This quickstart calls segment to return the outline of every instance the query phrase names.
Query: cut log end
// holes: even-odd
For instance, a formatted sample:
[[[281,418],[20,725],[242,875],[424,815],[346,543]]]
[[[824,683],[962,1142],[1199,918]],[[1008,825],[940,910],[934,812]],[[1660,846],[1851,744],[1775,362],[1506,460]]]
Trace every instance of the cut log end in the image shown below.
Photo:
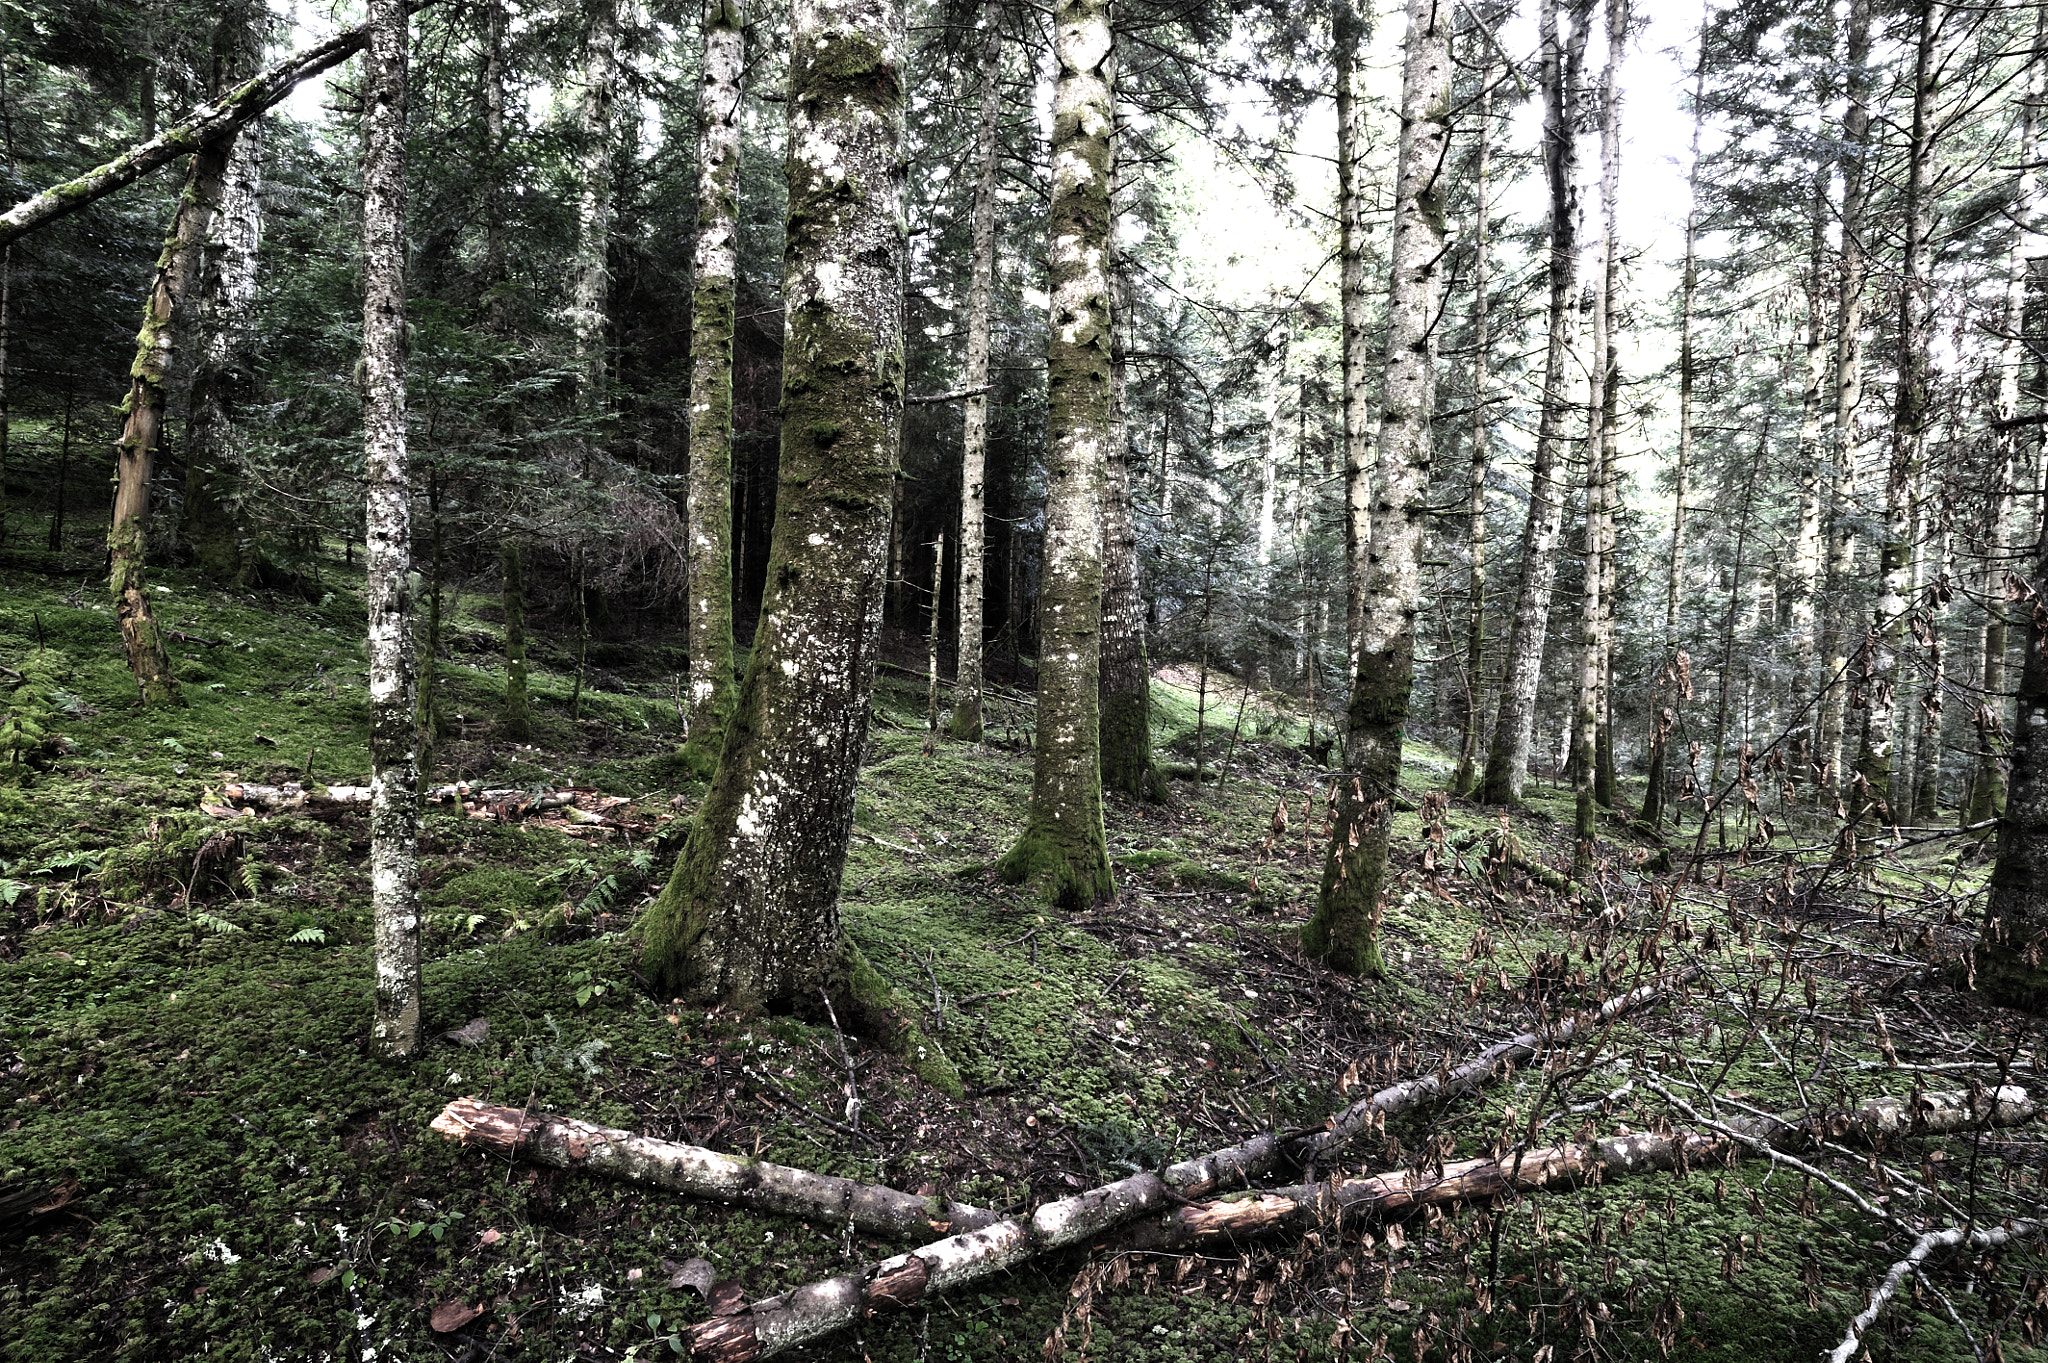
[[[431,1123],[431,1129],[448,1138],[457,1140],[467,1146],[480,1146],[509,1156],[516,1155],[527,1134],[536,1123],[521,1110],[486,1103],[471,1097],[463,1097],[450,1102]]]
[[[752,1317],[744,1313],[713,1318],[690,1329],[690,1357],[697,1363],[750,1363],[759,1356],[759,1345]]]

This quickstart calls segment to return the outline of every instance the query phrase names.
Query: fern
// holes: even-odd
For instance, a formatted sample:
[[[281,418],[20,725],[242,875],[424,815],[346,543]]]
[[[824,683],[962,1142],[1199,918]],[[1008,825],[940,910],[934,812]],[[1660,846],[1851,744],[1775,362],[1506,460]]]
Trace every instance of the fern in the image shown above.
[[[288,935],[285,940],[290,943],[324,944],[327,939],[324,929],[316,926],[307,926],[300,929]]]
[[[633,850],[630,859],[630,865],[634,871],[644,873],[650,871],[653,865],[653,857],[651,851],[643,847]]]
[[[238,925],[221,916],[203,911],[195,914],[194,920],[198,925],[206,928],[217,934],[229,934],[243,931]]]
[[[245,861],[240,870],[240,881],[252,897],[260,896],[262,892],[265,867],[262,863]]]

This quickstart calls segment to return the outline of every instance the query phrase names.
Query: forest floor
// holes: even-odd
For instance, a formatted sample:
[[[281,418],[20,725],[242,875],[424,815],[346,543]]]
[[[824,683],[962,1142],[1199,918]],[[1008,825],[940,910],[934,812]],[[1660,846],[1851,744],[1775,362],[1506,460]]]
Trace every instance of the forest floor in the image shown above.
[[[969,1089],[955,1102],[854,1039],[859,1128],[847,1123],[839,1039],[795,1018],[709,1014],[649,996],[636,974],[635,922],[666,871],[659,849],[700,793],[661,778],[678,737],[669,676],[618,665],[572,719],[560,671],[536,671],[534,741],[494,742],[497,634],[489,618],[458,612],[443,673],[450,723],[432,777],[529,790],[566,785],[619,798],[601,827],[430,807],[423,842],[429,1025],[441,1038],[409,1067],[367,1057],[370,934],[364,814],[344,808],[248,819],[210,816],[229,782],[366,777],[360,598],[222,594],[177,571],[155,575],[189,709],[140,713],[98,584],[0,570],[0,653],[15,708],[65,743],[0,774],[0,1203],[0,1340],[7,1358],[536,1359],[663,1357],[706,1306],[670,1275],[693,1256],[762,1296],[905,1246],[467,1151],[428,1130],[442,1104],[462,1094],[1013,1210],[1276,1128],[1313,1127],[1361,1091],[1454,1064],[1550,1008],[1620,993],[1684,956],[1708,967],[1689,988],[1470,1098],[1403,1116],[1347,1146],[1342,1168],[1376,1170],[1489,1152],[1505,1128],[1551,1141],[1677,1121],[1655,1088],[1767,1112],[2009,1078],[2043,1097],[2038,1024],[1984,1005],[1956,975],[1983,866],[1957,838],[1900,847],[1852,892],[1818,854],[1712,854],[1689,883],[1652,871],[1651,849],[1615,820],[1601,895],[1564,897],[1484,855],[1500,813],[1452,800],[1436,843],[1422,821],[1451,764],[1436,748],[1411,747],[1396,880],[1382,925],[1391,979],[1353,982],[1303,959],[1295,942],[1321,872],[1319,771],[1285,702],[1215,677],[1202,764],[1223,781],[1173,780],[1178,808],[1109,803],[1119,899],[1071,917],[1033,905],[986,870],[1019,829],[1029,789],[1028,704],[1012,700],[984,748],[945,742],[923,757],[923,688],[891,670],[881,684],[843,892],[847,929],[946,1047]],[[1311,1360],[1337,1357],[1771,1360],[1821,1357],[1910,1242],[1821,1185],[1762,1161],[1630,1178],[1388,1224],[1167,1256],[1070,1250],[791,1356],[821,1359]],[[1870,1343],[1886,1359],[2035,1358],[2045,1273],[2032,1248],[1947,1262],[1890,1306]],[[1941,1139],[1922,1137],[1829,1166],[1899,1208],[1919,1207],[1894,1171],[1937,1186],[1953,1211],[1988,1221],[2039,1202],[2042,1142],[2033,1126]],[[1512,823],[1526,856],[1566,864],[1569,792],[1542,781]],[[1191,776],[1197,706],[1180,670],[1156,689],[1161,757]],[[429,1323],[450,1302],[484,1308],[448,1334]]]

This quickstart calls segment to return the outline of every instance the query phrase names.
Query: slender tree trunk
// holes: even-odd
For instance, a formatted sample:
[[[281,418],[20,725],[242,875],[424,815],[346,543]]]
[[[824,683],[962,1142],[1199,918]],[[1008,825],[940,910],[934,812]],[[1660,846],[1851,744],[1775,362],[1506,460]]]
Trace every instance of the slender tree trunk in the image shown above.
[[[1822,563],[1825,462],[1821,448],[1822,411],[1827,372],[1825,281],[1831,163],[1821,159],[1814,168],[1808,261],[1803,286],[1806,299],[1804,377],[1795,463],[1798,499],[1786,596],[1795,691],[1821,682],[1815,607]],[[1793,737],[1801,743],[1818,737],[1818,726],[1812,710]]]
[[[1529,511],[1522,538],[1522,566],[1503,675],[1500,711],[1479,797],[1489,803],[1519,803],[1534,742],[1535,711],[1565,498],[1554,473],[1570,405],[1567,391],[1577,275],[1576,84],[1590,30],[1591,0],[1567,0],[1573,22],[1568,40],[1559,38],[1558,0],[1542,0],[1540,24],[1546,114],[1543,153],[1550,196],[1548,340],[1538,434],[1531,470]]]
[[[73,414],[76,392],[75,387],[67,384],[61,422],[60,447],[55,510],[49,527],[47,545],[49,552],[54,555],[60,554],[63,546],[67,504],[68,471],[73,429]]]
[[[1473,418],[1469,435],[1471,460],[1468,488],[1468,549],[1469,571],[1465,658],[1466,680],[1462,707],[1459,757],[1450,788],[1455,795],[1470,795],[1476,783],[1485,675],[1487,562],[1486,487],[1490,464],[1490,372],[1489,267],[1490,159],[1492,124],[1491,47],[1483,34],[1477,77],[1481,87],[1477,132],[1473,226],[1472,394]]]
[[[7,356],[11,317],[11,294],[13,250],[11,245],[0,252],[0,544],[5,544],[9,538],[7,478],[11,449],[11,407],[9,390]]]
[[[1374,481],[1370,576],[1346,730],[1345,773],[1339,775],[1328,851],[1317,910],[1303,931],[1304,950],[1347,974],[1377,976],[1385,971],[1376,939],[1392,833],[1392,803],[1399,786],[1402,744],[1414,675],[1415,619],[1420,600],[1421,556],[1433,446],[1435,335],[1444,240],[1444,165],[1450,130],[1450,7],[1439,0],[1411,0],[1408,5],[1385,358],[1385,402]]]
[[[506,679],[498,735],[516,742],[526,741],[531,735],[525,637],[522,550],[515,540],[508,538],[501,542],[501,603],[504,616],[504,644],[506,664]]]
[[[183,531],[197,568],[218,582],[245,586],[258,569],[260,557],[245,540],[225,497],[245,446],[238,413],[254,393],[253,344],[261,235],[262,121],[252,121],[233,139],[219,213],[215,214],[198,295],[203,334],[192,380],[188,417]]]
[[[1926,660],[1914,760],[1914,778],[1910,786],[1914,822],[1929,826],[1936,820],[1942,784],[1943,718],[1947,675],[1944,624],[1952,589],[1953,543],[1952,441],[1944,441],[1943,468],[1938,476],[1931,470],[1922,473],[1922,500],[1929,503],[1923,513],[1933,520],[1924,555],[1923,587],[1918,596],[1918,616],[1926,632]]]
[[[1979,583],[1987,611],[1981,638],[1980,680],[1983,697],[1974,723],[1979,739],[1975,772],[1964,820],[1966,826],[1996,817],[2004,808],[2005,773],[1993,737],[2005,729],[2008,635],[2008,621],[2002,598],[2016,487],[2020,432],[2008,423],[2019,415],[2023,366],[2029,361],[2024,346],[2028,265],[2024,255],[2027,235],[2036,215],[2039,111],[2048,61],[2048,7],[2038,11],[2019,114],[2020,134],[2015,160],[2020,167],[2013,198],[2014,226],[2006,263],[2006,289],[2002,314],[1991,472],[1987,496],[1984,568]]]
[[[715,998],[738,1007],[781,1006],[814,1014],[828,997],[839,1020],[904,1052],[926,1076],[958,1093],[958,1077],[842,930],[839,896],[871,706],[904,392],[904,78],[908,41],[902,0],[795,0],[791,12],[782,447],[770,560],[759,624],[715,774],[662,894],[645,919],[644,971],[660,992]]]
[[[1039,606],[1039,676],[1034,783],[1026,829],[998,867],[1006,881],[1033,884],[1039,894],[1063,906],[1084,906],[1115,894],[1101,810],[1099,676],[1103,597],[1103,502],[1107,460],[1114,429],[1110,258],[1114,238],[1112,205],[1114,56],[1107,0],[1059,0],[1054,45],[1059,71],[1053,106],[1053,185],[1049,220],[1051,320],[1048,359],[1046,522]]]
[[[411,567],[405,376],[405,146],[407,115],[408,24],[404,0],[369,0],[364,85],[366,144],[363,173],[365,270],[363,367],[370,730],[370,861],[376,968],[374,1049],[392,1059],[409,1059],[419,1048],[421,1031],[421,977],[418,892],[419,775],[417,752],[415,656],[408,582]]]
[[[1701,128],[1704,120],[1708,36],[1713,18],[1710,0],[1699,37],[1692,98],[1693,118],[1688,177],[1689,205],[1685,228],[1681,288],[1679,355],[1679,401],[1671,539],[1668,563],[1662,647],[1665,659],[1653,702],[1648,769],[1642,821],[1655,831],[1665,818],[1668,778],[1668,744],[1681,704],[1690,694],[1689,665],[1679,645],[1679,609],[1685,565],[1686,505],[1690,490],[1694,390],[1696,375],[1695,324]]]
[[[1598,625],[1599,632],[1594,789],[1595,802],[1601,809],[1614,809],[1617,796],[1612,707],[1613,673],[1619,590],[1617,538],[1615,517],[1620,501],[1619,406],[1619,348],[1613,337],[1617,325],[1620,266],[1617,250],[1609,252],[1607,284],[1610,338],[1606,359],[1603,424],[1603,535],[1601,609]]]
[[[148,297],[132,370],[124,430],[119,443],[115,500],[110,534],[111,588],[131,669],[144,705],[183,704],[150,606],[145,581],[150,486],[163,424],[168,385],[196,286],[207,230],[220,198],[230,147],[217,141],[195,153],[169,237],[165,241]]]
[[[688,587],[691,707],[689,735],[680,755],[690,775],[707,778],[714,773],[736,693],[731,534],[733,351],[735,324],[741,82],[744,65],[744,19],[740,0],[705,0],[702,13],[703,67],[699,156],[698,231],[695,248],[695,288],[692,317],[692,376],[688,515]]]
[[[967,344],[964,385],[968,392],[964,407],[957,650],[953,707],[948,731],[955,740],[977,742],[982,738],[986,476],[989,394],[989,345],[995,272],[995,218],[1001,106],[1002,40],[1000,8],[990,5],[983,16],[986,25],[976,151],[977,175],[972,213],[972,248],[967,313]]]
[[[1270,569],[1274,547],[1278,539],[1279,473],[1285,427],[1284,411],[1290,343],[1290,331],[1286,313],[1282,311],[1267,333],[1265,409],[1261,445],[1259,514],[1257,524],[1257,561],[1262,572]]]
[[[585,39],[579,108],[579,186],[577,247],[570,267],[572,298],[568,319],[577,354],[579,398],[592,414],[600,408],[605,374],[605,331],[609,310],[608,242],[613,191],[613,114],[619,66],[619,0],[586,0],[588,27]]]
[[[1923,450],[1929,405],[1927,347],[1931,321],[1930,262],[1934,217],[1932,182],[1935,131],[1933,103],[1937,87],[1936,44],[1945,5],[1938,0],[1920,0],[1914,73],[1912,113],[1902,212],[1907,238],[1900,294],[1898,387],[1895,401],[1881,553],[1879,595],[1869,635],[1864,644],[1861,684],[1864,720],[1858,767],[1861,787],[1850,822],[1857,824],[1866,805],[1882,822],[1893,822],[1907,811],[1895,806],[1892,778],[1897,722],[1896,702],[1903,666],[1902,644],[1907,626],[1906,586],[1912,559],[1912,491]]]
[[[1855,420],[1862,392],[1861,336],[1868,254],[1864,239],[1870,123],[1870,0],[1848,0],[1845,107],[1842,122],[1839,290],[1836,317],[1832,486],[1830,492],[1826,574],[1829,594],[1823,653],[1828,691],[1821,709],[1820,758],[1839,790],[1847,790],[1844,737],[1850,697],[1848,654],[1854,625],[1846,601],[1855,559],[1854,495],[1856,474]]]
[[[1171,802],[1166,781],[1154,762],[1151,740],[1150,667],[1146,652],[1144,602],[1140,587],[1130,453],[1125,421],[1125,356],[1121,326],[1126,316],[1127,284],[1120,271],[1112,281],[1112,416],[1106,463],[1103,526],[1103,591],[1101,663],[1099,681],[1101,774],[1104,786],[1139,799]]]
[[[1356,67],[1357,49],[1371,37],[1371,4],[1361,16],[1349,0],[1332,0],[1333,58],[1335,64],[1339,217],[1342,442],[1344,453],[1347,682],[1356,675],[1366,589],[1364,573],[1371,516],[1372,439],[1368,420],[1367,387],[1371,358],[1367,342],[1364,261],[1365,210],[1360,179],[1360,138]]]
[[[1584,880],[1591,875],[1597,826],[1598,739],[1602,713],[1601,692],[1609,520],[1608,423],[1611,413],[1608,393],[1619,182],[1619,99],[1617,77],[1626,26],[1626,9],[1621,0],[1604,0],[1609,49],[1600,90],[1601,194],[1604,221],[1595,254],[1592,332],[1590,344],[1586,493],[1587,510],[1585,580],[1581,601],[1581,649],[1575,729],[1575,829],[1574,878]]]
[[[421,644],[417,712],[419,764],[423,773],[431,770],[434,748],[442,728],[438,680],[443,623],[443,523],[441,513],[441,487],[438,467],[429,465],[427,482],[429,515],[429,570],[426,583],[427,621]],[[428,440],[432,439],[430,422]]]

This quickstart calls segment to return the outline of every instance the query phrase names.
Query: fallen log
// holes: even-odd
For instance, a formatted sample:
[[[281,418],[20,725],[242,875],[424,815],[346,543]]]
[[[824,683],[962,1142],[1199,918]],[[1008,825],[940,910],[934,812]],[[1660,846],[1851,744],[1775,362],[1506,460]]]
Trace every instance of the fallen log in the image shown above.
[[[573,823],[604,823],[602,816],[576,808],[574,801],[591,793],[570,789],[536,792],[515,788],[474,790],[465,782],[431,788],[421,793],[426,803],[466,805],[473,817],[513,819],[531,813],[564,810]],[[369,806],[372,789],[366,785],[330,785],[289,782],[279,785],[233,782],[221,788],[229,804],[276,813],[314,806]],[[218,816],[223,818],[240,810],[224,810]]]
[[[1679,1130],[1631,1134],[1445,1164],[1435,1171],[1411,1170],[1281,1188],[1199,1203],[1180,1203],[1155,1220],[1138,1221],[1145,1213],[1177,1201],[1164,1180],[1145,1174],[1041,1207],[1029,1221],[1013,1219],[759,1302],[739,1314],[714,1318],[691,1329],[692,1358],[702,1363],[752,1363],[866,1317],[894,1312],[930,1295],[1010,1268],[1035,1255],[1137,1220],[1116,1242],[1120,1249],[1166,1251],[1221,1239],[1234,1241],[1331,1227],[1343,1217],[1388,1219],[1422,1209],[1488,1199],[1511,1192],[1561,1188],[1654,1170],[1678,1170],[1737,1161],[1747,1145],[1722,1131]],[[1972,1106],[1966,1094],[1923,1095],[1909,1100],[1881,1099],[1813,1120],[1797,1114],[1748,1120],[1749,1132],[1761,1142],[1797,1144],[1815,1140],[1817,1130],[1876,1139],[1906,1130],[1959,1131],[1974,1125],[2009,1125],[2033,1119],[2038,1109],[2022,1088],[2009,1087]]]
[[[995,1212],[939,1197],[923,1197],[885,1187],[724,1154],[697,1146],[651,1138],[574,1119],[531,1113],[466,1097],[450,1102],[431,1124],[433,1130],[464,1145],[559,1168],[588,1171],[619,1180],[652,1185],[691,1196],[829,1224],[851,1223],[864,1231],[902,1237],[986,1227],[999,1219]]]
[[[231,135],[287,97],[300,83],[324,72],[365,47],[368,29],[359,26],[289,57],[215,99],[194,107],[183,119],[104,164],[25,199],[0,216],[0,247],[5,247],[27,233],[78,210],[156,170],[182,154],[195,152],[203,145]],[[417,12],[433,0],[412,0],[407,12]]]

